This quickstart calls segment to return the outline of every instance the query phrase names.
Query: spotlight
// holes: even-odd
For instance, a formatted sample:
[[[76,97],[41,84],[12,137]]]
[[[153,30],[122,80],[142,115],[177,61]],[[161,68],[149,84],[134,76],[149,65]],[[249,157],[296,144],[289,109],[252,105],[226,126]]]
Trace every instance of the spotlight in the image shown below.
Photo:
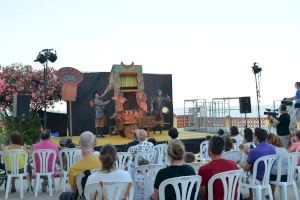
[[[40,52],[37,57],[34,61],[35,62],[41,62],[39,63],[44,64],[47,60],[46,56],[44,56],[46,55],[42,53],[42,52]]]
[[[48,56],[48,60],[53,63],[54,62],[58,59],[57,58],[56,52],[57,51],[53,50],[52,51],[50,51]],[[54,51],[54,53],[52,52],[53,51]]]
[[[40,51],[37,57],[34,61],[35,62],[41,62],[39,63],[44,64],[47,60],[53,63],[54,62],[58,59],[57,58],[56,51],[52,49],[45,49],[41,51]]]
[[[252,67],[253,73],[256,74],[260,73],[262,70],[261,66],[260,68],[259,66],[255,61]]]

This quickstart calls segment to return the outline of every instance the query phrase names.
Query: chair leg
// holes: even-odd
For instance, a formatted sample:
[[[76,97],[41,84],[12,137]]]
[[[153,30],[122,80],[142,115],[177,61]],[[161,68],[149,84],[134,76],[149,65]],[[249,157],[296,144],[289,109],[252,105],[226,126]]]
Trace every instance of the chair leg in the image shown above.
[[[269,184],[268,189],[269,199],[272,200],[273,200],[273,198],[272,189],[270,185]]]
[[[293,182],[293,188],[295,196],[295,199],[298,200],[299,200],[298,190],[297,187],[296,182]]]
[[[19,177],[20,191],[20,198],[23,199],[24,197],[24,187],[23,176],[21,176]]]
[[[65,192],[66,188],[67,177],[67,173],[64,172],[63,175],[61,184],[62,192]]]
[[[6,183],[5,200],[6,199],[8,199],[8,196],[10,189],[12,178],[10,175],[8,175]]]
[[[257,200],[261,200],[262,198],[262,189],[261,188],[257,188],[255,194],[256,192],[256,198]]]
[[[53,180],[51,175],[48,175],[48,182],[49,194],[52,198],[53,194],[53,190],[52,186],[53,184]]]
[[[38,174],[36,175],[35,186],[35,197],[37,198],[38,193],[39,189],[40,181],[40,175]]]
[[[282,185],[281,188],[281,199],[284,200],[288,200],[287,195],[287,186],[286,185]]]

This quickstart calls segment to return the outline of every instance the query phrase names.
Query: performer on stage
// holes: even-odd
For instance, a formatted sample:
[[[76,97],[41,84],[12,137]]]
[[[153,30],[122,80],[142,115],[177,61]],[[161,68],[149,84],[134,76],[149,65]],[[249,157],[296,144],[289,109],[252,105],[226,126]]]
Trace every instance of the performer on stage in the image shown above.
[[[151,104],[151,112],[153,116],[154,114],[155,120],[156,125],[158,122],[159,126],[159,129],[160,133],[162,132],[163,124],[164,123],[162,110],[165,102],[171,102],[171,98],[168,95],[165,97],[162,96],[162,91],[163,90],[159,89],[157,91],[157,96],[152,99]],[[155,134],[155,131],[156,127],[155,127],[154,132]]]
[[[103,130],[106,125],[106,117],[104,111],[105,106],[110,102],[110,100],[103,102],[101,98],[102,98],[103,94],[102,97],[99,92],[95,92],[94,95],[94,100],[91,100],[89,105],[95,109],[95,124],[96,134],[97,138],[100,134],[100,137],[103,137]]]

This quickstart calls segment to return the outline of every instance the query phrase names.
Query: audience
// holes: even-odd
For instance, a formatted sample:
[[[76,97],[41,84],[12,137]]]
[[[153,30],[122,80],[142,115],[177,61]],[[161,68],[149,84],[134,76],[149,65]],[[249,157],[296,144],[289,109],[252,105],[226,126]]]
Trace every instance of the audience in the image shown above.
[[[225,144],[224,151],[226,152],[231,151],[235,148],[234,147],[232,140],[229,136],[225,136],[224,139]]]
[[[176,177],[185,176],[195,175],[195,172],[193,168],[189,166],[184,164],[184,160],[183,160],[185,152],[185,148],[183,143],[179,140],[172,140],[168,145],[167,151],[169,158],[170,162],[170,166],[160,170],[157,174],[155,179],[154,188],[154,200],[158,200],[159,198],[159,192],[158,190],[160,185],[163,181],[167,179]],[[165,192],[165,199],[168,200],[173,199],[171,200],[176,199],[176,195],[174,190],[172,186],[167,186]]]
[[[243,141],[243,138],[241,134],[240,134],[238,129],[237,126],[231,126],[230,129],[230,138],[234,141],[232,142],[237,144],[238,147]]]
[[[114,145],[109,144],[104,146],[103,146],[100,152],[100,158],[102,165],[102,167],[89,176],[86,183],[86,187],[91,184],[93,184],[103,182],[126,182],[131,183],[132,181],[131,176],[127,171],[116,169],[117,151]]]
[[[53,162],[57,162],[59,159],[59,150],[58,145],[55,144],[51,142],[51,131],[48,129],[44,130],[43,130],[41,134],[41,141],[38,143],[34,145],[33,144],[32,150],[54,150],[56,154],[56,160],[54,160],[53,155],[50,155],[48,165],[48,171],[52,171],[51,170],[53,163]],[[35,171],[38,172],[40,172],[41,168],[40,164],[40,160],[38,156],[36,154],[35,159],[36,167]],[[45,177],[43,182],[42,183],[42,191],[45,192],[46,192],[46,188],[48,185],[48,183],[46,177]]]
[[[267,141],[275,147],[276,154],[278,157],[283,156],[288,156],[288,152],[284,146],[283,142],[280,137],[272,133],[271,132],[268,136]],[[287,159],[283,159],[281,165],[281,176],[280,180],[284,182],[288,181],[287,180],[288,166],[288,161]],[[270,181],[276,181],[277,177],[278,163],[278,158],[277,158],[272,167],[270,177]],[[277,186],[273,185],[272,184],[272,188],[273,196],[274,196],[275,187]]]
[[[99,159],[98,155],[93,154],[94,150],[93,150],[95,143],[95,135],[88,131],[86,131],[80,134],[80,143],[82,155],[81,159],[77,161],[74,165],[70,167],[69,172],[69,186],[70,184],[72,192],[77,192],[76,179],[78,175],[86,170],[98,169],[101,168],[102,164]]]
[[[128,151],[128,149],[132,146],[134,146],[138,144],[139,142],[137,138],[137,132],[140,130],[138,129],[137,129],[134,131],[133,138],[134,136],[133,141],[129,142],[126,146],[126,151]]]
[[[244,131],[244,138],[243,142],[239,147],[242,152],[243,150],[243,154],[242,158],[241,163],[246,163],[248,157],[248,153],[249,153],[251,149],[255,147],[255,144],[253,142],[253,133],[252,129],[248,128],[245,128]]]
[[[234,170],[238,170],[237,163],[231,160],[223,159],[222,156],[225,146],[225,142],[223,138],[219,136],[212,136],[209,142],[209,146],[208,150],[210,158],[211,158],[211,162],[199,168],[198,173],[202,178],[200,193],[200,196],[204,199],[208,199],[208,183],[210,179],[213,175],[227,171]],[[224,193],[223,186],[221,181],[217,181],[214,185],[214,200],[223,200]]]
[[[299,152],[300,148],[300,131],[297,131],[297,132],[294,138],[293,137],[294,141],[289,149],[291,152],[294,152],[298,150]]]
[[[178,137],[179,134],[177,129],[173,127],[171,127],[168,132],[168,134],[171,139],[171,141],[179,138]]]
[[[140,129],[135,133],[137,134],[137,138],[139,142],[140,143],[136,145],[129,148],[128,150],[133,156],[134,157],[137,153],[142,152],[156,151],[155,150],[153,143],[147,141],[147,132],[145,130],[141,129]]]
[[[157,140],[154,138],[149,138],[148,141],[149,142],[153,144],[155,147],[157,144]]]
[[[184,162],[187,163],[191,163],[195,162],[196,158],[194,153],[190,152],[186,152],[184,155]]]

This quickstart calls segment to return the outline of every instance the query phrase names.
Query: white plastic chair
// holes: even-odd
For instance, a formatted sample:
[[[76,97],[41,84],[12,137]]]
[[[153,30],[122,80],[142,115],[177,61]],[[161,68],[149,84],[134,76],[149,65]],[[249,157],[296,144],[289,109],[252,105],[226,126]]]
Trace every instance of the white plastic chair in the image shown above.
[[[201,177],[197,175],[192,175],[194,176],[184,176],[167,179],[162,182],[159,187],[159,199],[161,200],[165,200],[165,188],[170,185],[171,186],[173,186],[176,195],[176,199],[185,200],[190,200],[192,195],[193,189],[195,189],[195,193],[194,200],[198,199],[197,198],[201,182]]]
[[[234,150],[236,151],[232,151],[224,152],[222,157],[225,159],[231,160],[236,162],[238,163],[242,160],[243,154],[243,152],[238,150]]]
[[[187,165],[191,166],[194,170],[197,175],[198,173],[199,168],[206,164],[205,162],[194,162],[192,163],[184,163]]]
[[[118,152],[117,155],[118,158],[116,162],[116,168],[122,170],[131,171],[130,170],[132,159],[132,154],[129,152]],[[126,169],[127,167],[127,170]]]
[[[208,200],[212,200],[214,199],[214,195],[213,194],[218,192],[219,191],[214,191],[213,184],[214,186],[215,181],[221,181],[223,186],[224,196],[223,195],[223,200],[232,200],[239,199],[239,183],[241,172],[240,170],[231,170],[233,171],[228,171],[221,173],[216,174],[210,178],[209,182],[208,183]]]
[[[157,154],[157,164],[162,164],[166,163],[167,159],[167,146],[169,145],[165,144],[159,144],[155,146],[155,147]]]
[[[139,152],[135,155],[133,159],[134,161],[134,166],[138,166],[138,161],[142,159],[144,159],[150,162],[148,163],[151,164],[155,164],[156,154],[157,154],[156,151],[150,151],[148,152]]]
[[[208,152],[209,141],[202,141],[204,142],[200,143],[200,150],[199,155],[200,157],[199,156],[200,161],[209,161],[210,159]]]
[[[248,179],[250,180],[242,181],[241,183],[241,187],[250,189],[250,187],[253,191],[254,195],[254,199],[263,199],[263,191],[266,190],[268,192],[270,200],[273,200],[273,197],[271,187],[269,183],[270,177],[271,167],[272,169],[273,164],[276,159],[276,155],[266,155],[268,156],[263,156],[259,158],[254,162],[252,176]],[[265,169],[262,181],[259,181],[256,179],[257,175],[258,165],[262,163],[264,165]]]
[[[80,149],[74,148],[67,148],[59,151],[59,158],[61,170],[61,178],[60,182],[62,190],[62,192],[65,192],[67,181],[68,176],[68,172],[70,168],[76,161],[76,157],[78,153],[79,151],[80,153]]]
[[[8,193],[10,192],[10,188],[11,184],[13,178],[17,178],[19,179],[20,189],[20,198],[23,199],[24,195],[24,187],[23,178],[28,175],[27,172],[27,166],[28,154],[26,151],[22,150],[7,150],[2,153],[2,155],[4,160],[5,166],[8,166],[8,163],[10,163],[10,168],[6,168],[7,175],[7,179],[5,195],[5,199],[8,199]],[[19,162],[20,158],[24,159],[24,165],[21,165]]]
[[[102,183],[98,183],[87,185],[86,186],[84,191],[84,195],[86,199],[87,200],[93,200],[94,198],[95,193],[97,192],[98,194],[96,199],[101,200],[103,200],[103,195],[105,196],[104,200],[122,200],[124,199],[133,200],[134,189],[131,182],[100,182]],[[129,191],[127,196],[126,192]]]
[[[144,200],[149,200],[154,191],[154,182],[157,174],[159,170],[165,168],[165,165],[157,164],[148,165],[145,165],[139,166],[135,168],[134,169],[132,173],[132,177],[134,185],[135,190],[134,195],[134,199]],[[143,178],[137,182],[137,181],[137,177]]]
[[[295,179],[296,172],[297,166],[298,161],[300,157],[300,153],[296,152],[298,153],[291,153],[287,156],[282,156],[278,158],[277,167],[277,177],[276,181],[272,181],[271,184],[281,187],[281,200],[288,200],[288,196],[287,189],[288,186],[293,186],[294,193],[295,197],[296,200],[299,200],[299,196],[298,194],[297,187]],[[284,162],[287,162],[288,167],[287,176],[287,181],[285,182],[281,182],[282,163]]]
[[[49,191],[49,195],[52,196],[53,194],[53,189],[52,187],[54,184],[55,164],[57,155],[56,156],[56,151],[49,149],[38,149],[40,150],[35,150],[32,152],[32,156],[34,165],[34,173],[36,174],[35,183],[35,197],[37,197],[40,184],[41,175],[42,176],[46,176],[48,181]],[[37,169],[37,165],[36,160],[39,160],[39,169]],[[51,163],[49,163],[51,157],[53,158],[53,162]],[[50,166],[50,170],[49,171],[48,166]]]

